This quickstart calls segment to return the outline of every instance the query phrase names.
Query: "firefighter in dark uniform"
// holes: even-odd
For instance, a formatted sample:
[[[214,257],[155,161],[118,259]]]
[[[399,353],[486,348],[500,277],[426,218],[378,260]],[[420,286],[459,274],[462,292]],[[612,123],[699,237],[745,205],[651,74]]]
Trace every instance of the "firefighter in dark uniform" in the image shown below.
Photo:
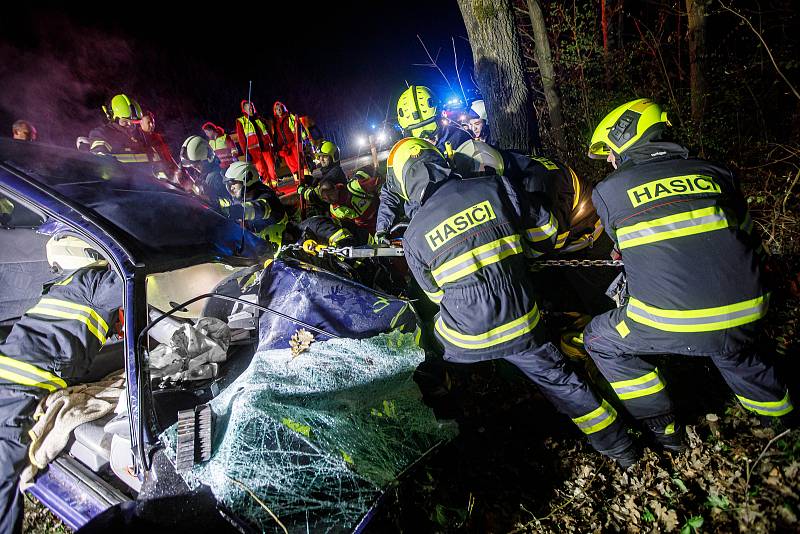
[[[306,174],[302,184],[298,186],[297,193],[307,204],[307,210],[315,215],[324,213],[329,209],[318,195],[318,186],[323,182],[330,182],[336,184],[346,184],[348,180],[341,166],[340,159],[340,152],[337,145],[330,141],[324,141],[321,146],[317,158],[320,165],[319,173],[315,174]]]
[[[281,248],[284,231],[288,223],[288,216],[284,207],[273,190],[262,182],[255,165],[244,162],[234,162],[225,172],[225,184],[231,196],[231,200],[225,199],[220,199],[220,205],[223,211],[229,218],[240,221],[244,221],[245,228],[263,239],[272,243],[276,252]]]
[[[28,428],[32,425],[31,418],[39,401],[49,393],[81,382],[88,373],[93,358],[113,332],[118,319],[123,297],[123,282],[111,269],[99,264],[78,269],[51,285],[45,287],[42,298],[16,322],[7,338],[0,343],[0,533],[22,532],[23,500],[17,487],[19,475],[27,463]]]
[[[414,277],[432,301],[438,303],[440,310],[435,319],[434,331],[444,348],[444,359],[458,364],[503,358],[519,368],[561,412],[570,417],[597,450],[628,466],[636,459],[636,451],[613,407],[597,396],[567,365],[563,356],[552,343],[547,342],[533,288],[526,275],[525,250],[538,244],[533,239],[549,221],[550,214],[539,206],[529,206],[525,198],[517,194],[508,179],[496,175],[463,180],[450,169],[441,153],[429,142],[415,138],[405,138],[393,147],[388,160],[387,186],[416,208],[411,213],[411,221],[405,235],[405,255]]]
[[[472,140],[472,136],[462,129],[450,123],[441,124],[439,111],[440,103],[435,94],[427,87],[413,85],[402,93],[397,104],[397,121],[407,135],[428,140],[438,148],[440,152],[450,157],[463,144]],[[384,187],[381,191],[376,223],[375,243],[382,245],[388,244],[389,231],[403,216],[407,217],[415,208],[389,188]]]
[[[603,119],[592,136],[589,157],[606,159],[617,169],[594,188],[593,201],[607,233],[613,239],[625,263],[628,297],[626,305],[594,318],[584,332],[585,347],[630,413],[652,431],[657,441],[667,449],[681,450],[683,430],[676,424],[673,409],[659,370],[639,356],[651,354],[668,354],[710,357],[744,407],[771,421],[793,410],[786,386],[776,377],[774,369],[753,345],[760,321],[767,312],[769,294],[763,288],[758,251],[760,246],[737,181],[728,169],[703,160],[689,157],[686,148],[659,139],[668,122],[659,105],[647,99],[639,99],[618,107]]]
[[[194,183],[192,188],[194,193],[206,198],[213,209],[220,210],[222,205],[231,202],[231,197],[224,183],[220,162],[213,149],[206,140],[198,136],[191,136],[184,141],[181,148],[180,155],[181,166],[188,172]]]
[[[143,116],[142,109],[137,102],[124,94],[118,94],[113,97],[107,106],[103,106],[103,110],[106,114],[108,122],[92,130],[89,135],[89,151],[97,155],[109,155],[123,163],[148,163],[160,160],[147,144],[145,137],[139,126]]]
[[[552,214],[552,222],[539,238],[553,246],[532,253],[543,259],[608,259],[614,243],[604,234],[602,225],[591,200],[593,185],[580,177],[567,165],[555,159],[539,156],[529,156],[515,151],[501,150],[481,141],[469,141],[461,146],[450,159],[452,167],[463,177],[495,173],[505,176],[526,193],[531,202],[540,204]],[[559,311],[571,311],[594,315],[610,310],[613,306],[612,300],[606,297],[605,290],[617,275],[618,270],[605,267],[582,267],[578,269],[553,268],[536,271],[537,285],[545,304]]]

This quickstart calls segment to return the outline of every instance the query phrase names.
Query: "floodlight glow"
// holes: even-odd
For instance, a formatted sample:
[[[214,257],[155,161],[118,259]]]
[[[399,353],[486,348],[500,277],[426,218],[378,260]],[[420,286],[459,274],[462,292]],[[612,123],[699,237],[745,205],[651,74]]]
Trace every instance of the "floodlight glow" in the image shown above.
[[[367,143],[367,141],[365,137],[361,136],[359,136],[356,140],[357,145],[359,148],[364,147]]]
[[[377,139],[380,143],[385,143],[388,139],[387,133],[383,131],[378,134]]]

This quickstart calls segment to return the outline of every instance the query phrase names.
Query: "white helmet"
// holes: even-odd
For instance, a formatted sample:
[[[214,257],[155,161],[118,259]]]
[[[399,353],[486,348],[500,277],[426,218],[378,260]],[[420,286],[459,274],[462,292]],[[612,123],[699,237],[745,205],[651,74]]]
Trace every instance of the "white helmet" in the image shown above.
[[[47,260],[51,267],[65,271],[72,271],[90,265],[104,259],[103,256],[90,244],[80,238],[68,235],[62,236],[53,236],[46,242],[46,252]]]
[[[215,154],[207,139],[202,138],[199,136],[189,136],[184,142],[181,148],[180,155],[181,164],[186,165],[192,162],[206,161],[210,162],[214,160]]]
[[[504,171],[504,163],[502,154],[496,149],[484,142],[476,140],[470,140],[459,146],[451,158],[452,165],[456,172],[465,178],[485,175],[502,175]]]
[[[472,103],[470,109],[488,124],[488,118],[485,106],[484,100],[477,100]]]

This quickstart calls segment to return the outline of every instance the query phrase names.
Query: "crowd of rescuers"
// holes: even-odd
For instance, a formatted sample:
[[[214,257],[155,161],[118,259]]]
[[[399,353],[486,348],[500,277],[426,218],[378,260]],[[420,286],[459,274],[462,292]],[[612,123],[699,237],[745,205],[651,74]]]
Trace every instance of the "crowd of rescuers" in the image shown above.
[[[795,426],[797,420],[787,386],[756,340],[770,300],[763,281],[764,252],[736,177],[727,168],[689,155],[687,148],[664,139],[670,123],[660,104],[642,97],[613,108],[597,126],[588,145],[588,157],[608,161],[612,172],[594,186],[557,158],[514,150],[493,144],[486,108],[479,102],[463,122],[442,120],[440,101],[428,87],[413,85],[397,101],[397,121],[407,136],[393,146],[383,169],[375,162],[348,175],[342,169],[339,148],[277,102],[270,119],[259,115],[251,101],[242,102],[235,143],[223,128],[209,122],[184,142],[175,160],[155,127],[155,119],[126,95],[115,95],[104,109],[108,120],[79,141],[79,148],[129,164],[150,164],[163,178],[204,198],[208,205],[270,242],[281,252],[289,244],[315,258],[322,249],[351,245],[389,247],[402,225],[407,294],[419,293],[418,307],[426,346],[444,361],[460,365],[501,358],[519,369],[561,413],[571,420],[596,450],[626,468],[638,461],[643,443],[676,455],[685,449],[685,430],[676,415],[663,375],[648,356],[667,355],[665,362],[680,357],[709,357],[742,406],[770,427]],[[589,260],[623,260],[623,272],[608,268],[541,269],[535,264],[546,259]],[[608,385],[602,393],[575,371],[572,359],[589,358]],[[277,188],[276,163],[282,159],[297,183],[292,203]],[[574,321],[555,335],[541,310],[575,312]],[[19,135],[34,140],[36,130],[26,122]],[[28,358],[9,345],[0,348],[8,357]],[[40,358],[30,364],[50,369]],[[628,431],[633,424],[641,438]],[[3,500],[14,497],[2,489]],[[311,173],[312,156],[318,168]]]

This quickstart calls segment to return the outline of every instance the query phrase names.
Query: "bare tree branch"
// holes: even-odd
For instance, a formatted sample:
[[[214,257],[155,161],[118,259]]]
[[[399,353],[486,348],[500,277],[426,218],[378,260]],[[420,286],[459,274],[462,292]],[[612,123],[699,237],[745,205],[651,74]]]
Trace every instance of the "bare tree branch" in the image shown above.
[[[779,67],[769,47],[765,41],[762,35],[753,25],[750,20],[740,13],[729,7],[720,0],[719,3],[722,8],[735,15],[747,24],[752,31],[758,37],[767,53],[775,69],[779,75],[789,87],[798,100],[800,100],[800,94],[794,86],[783,73]]]

